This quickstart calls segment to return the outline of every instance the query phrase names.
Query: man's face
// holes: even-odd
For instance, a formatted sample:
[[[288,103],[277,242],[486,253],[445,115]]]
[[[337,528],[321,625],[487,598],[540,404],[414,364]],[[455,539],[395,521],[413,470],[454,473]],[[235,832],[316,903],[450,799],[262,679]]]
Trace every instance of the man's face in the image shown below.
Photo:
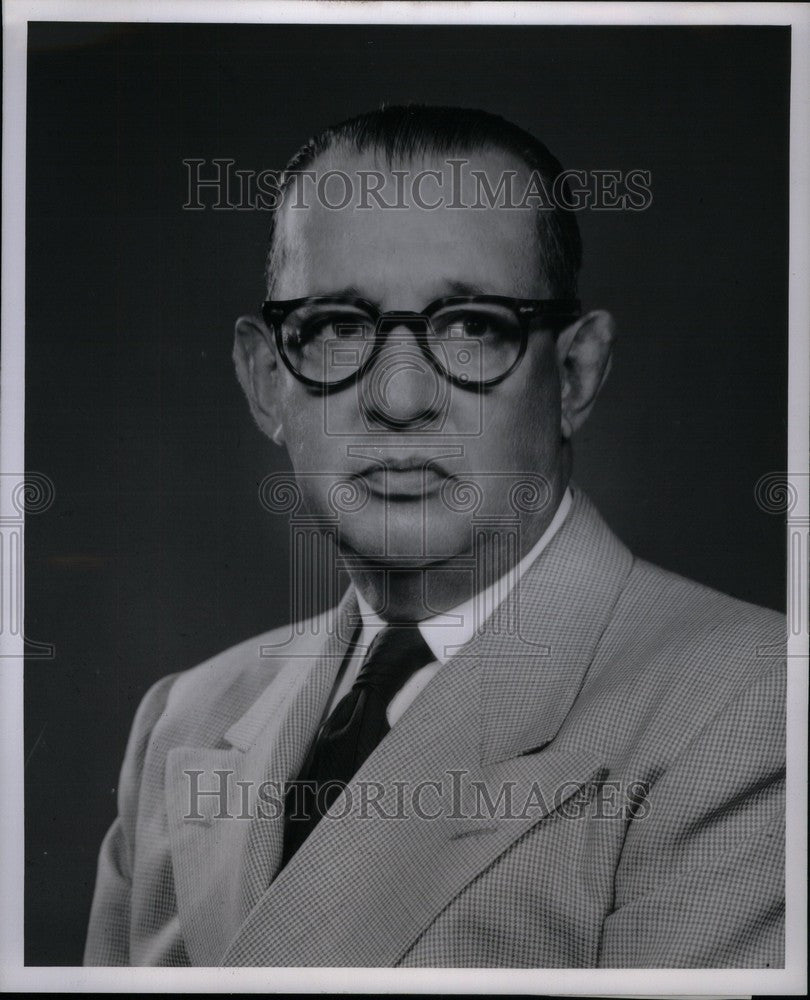
[[[533,323],[522,362],[504,381],[482,391],[452,385],[425,362],[412,329],[396,325],[371,369],[356,383],[323,395],[302,384],[280,363],[274,372],[272,391],[286,446],[310,511],[329,516],[334,510],[335,488],[346,482],[365,501],[360,509],[339,512],[342,547],[372,561],[411,559],[413,565],[438,565],[473,551],[473,519],[485,529],[498,519],[518,520],[523,553],[534,542],[550,517],[548,484],[557,489],[560,475],[560,382],[553,336]],[[283,263],[272,287],[273,299],[349,294],[368,300],[384,311],[418,311],[445,295],[485,294],[524,298],[550,297],[542,276],[534,210],[497,208],[468,209],[371,206],[338,210],[323,206],[310,191],[306,210],[285,206],[278,219],[278,238],[284,243]],[[503,170],[527,171],[517,161],[498,151],[470,155],[470,168],[485,171],[493,191]],[[377,157],[333,154],[315,163],[316,172],[340,168],[357,181],[357,170],[386,169]],[[395,165],[404,171],[437,170],[444,174],[442,191],[449,191],[448,166],[437,158]],[[475,202],[475,190],[461,188],[465,205]],[[426,183],[421,194],[429,202],[437,192]]]

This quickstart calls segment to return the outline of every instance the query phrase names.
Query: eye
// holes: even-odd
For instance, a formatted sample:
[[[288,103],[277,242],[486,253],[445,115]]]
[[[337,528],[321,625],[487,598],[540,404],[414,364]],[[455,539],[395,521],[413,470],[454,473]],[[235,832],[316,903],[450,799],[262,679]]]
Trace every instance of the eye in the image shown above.
[[[461,320],[459,325],[462,333],[465,336],[479,338],[485,336],[487,333],[492,332],[491,325],[488,319],[479,315],[465,315]]]
[[[330,309],[316,309],[303,311],[288,317],[288,342],[290,346],[301,347],[333,340],[345,340],[366,339],[373,336],[373,324],[367,316],[352,310]]]
[[[364,336],[368,323],[361,318],[340,313],[324,314],[307,319],[301,326],[301,335],[304,340],[323,339],[346,339]]]
[[[501,308],[489,306],[471,308],[443,310],[431,320],[436,337],[451,340],[468,339],[478,341],[494,341],[512,336],[519,328],[513,314]]]

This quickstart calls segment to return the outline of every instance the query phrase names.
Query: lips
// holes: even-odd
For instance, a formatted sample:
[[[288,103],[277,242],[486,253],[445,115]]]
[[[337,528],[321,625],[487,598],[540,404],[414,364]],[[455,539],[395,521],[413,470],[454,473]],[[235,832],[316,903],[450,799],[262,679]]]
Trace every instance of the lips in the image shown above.
[[[363,481],[372,495],[392,501],[411,501],[437,493],[441,488],[442,484],[452,477],[448,471],[428,458],[422,459],[407,459],[397,458],[384,465],[374,464],[355,474],[353,478]]]

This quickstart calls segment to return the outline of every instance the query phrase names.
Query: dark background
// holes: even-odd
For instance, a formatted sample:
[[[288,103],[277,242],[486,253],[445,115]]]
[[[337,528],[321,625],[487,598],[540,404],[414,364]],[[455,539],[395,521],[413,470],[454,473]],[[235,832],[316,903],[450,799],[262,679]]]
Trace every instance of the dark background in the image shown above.
[[[784,608],[784,523],[758,510],[752,490],[760,475],[786,467],[789,28],[670,28],[95,25],[42,23],[30,27],[28,98],[26,464],[55,482],[56,503],[26,525],[26,634],[55,645],[55,659],[26,666],[26,959],[29,964],[80,964],[100,840],[115,814],[117,776],[135,707],[151,682],[288,619],[288,526],[261,508],[256,487],[268,472],[286,468],[280,452],[256,431],[233,376],[230,356],[233,320],[260,302],[267,215],[260,211],[185,212],[185,158],[233,157],[241,169],[279,168],[309,133],[386,100],[460,104],[494,110],[540,136],[568,168],[652,171],[653,204],[646,212],[581,212],[586,257],[581,289],[584,305],[613,311],[620,337],[610,382],[576,444],[575,476],[636,554],[749,601]]]

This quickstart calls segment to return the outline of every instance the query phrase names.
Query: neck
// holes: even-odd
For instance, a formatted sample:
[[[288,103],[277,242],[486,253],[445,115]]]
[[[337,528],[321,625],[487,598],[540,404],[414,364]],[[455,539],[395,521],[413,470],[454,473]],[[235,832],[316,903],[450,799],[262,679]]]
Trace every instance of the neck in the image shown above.
[[[353,553],[351,576],[352,582],[374,611],[387,621],[420,621],[458,606],[508,574],[533,547],[548,528],[560,504],[569,479],[567,475],[555,482],[552,488],[550,501],[542,511],[520,517],[520,531],[507,541],[504,530],[485,529],[476,532],[474,547],[453,557],[425,565],[393,569],[388,565],[364,563]],[[474,571],[470,571],[470,557],[474,560]]]

